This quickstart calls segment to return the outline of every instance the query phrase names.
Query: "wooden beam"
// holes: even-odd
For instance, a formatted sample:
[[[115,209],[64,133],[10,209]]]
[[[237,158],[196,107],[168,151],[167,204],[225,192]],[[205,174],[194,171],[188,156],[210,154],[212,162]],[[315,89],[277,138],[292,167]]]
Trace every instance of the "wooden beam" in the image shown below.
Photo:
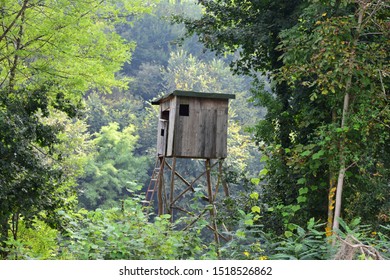
[[[190,216],[195,217],[196,217],[196,221],[195,222],[206,212],[207,212],[208,209],[206,208],[200,215],[196,216],[192,213],[186,210],[185,209],[178,206],[174,206],[174,208],[185,213]],[[224,236],[220,233],[219,233],[217,229],[212,227],[213,226],[207,225],[206,226],[215,233],[217,233],[219,236],[220,237],[226,241],[229,241],[230,239]],[[190,227],[186,227],[185,229],[182,229],[182,231],[186,230]],[[193,224],[194,224],[194,222],[190,223]]]
[[[172,203],[174,203],[179,199],[187,192],[190,190],[193,192],[194,192],[193,186],[195,182],[201,178],[206,172],[207,171],[204,171],[197,177],[193,180],[191,184],[186,181],[185,179],[185,183],[189,187],[184,190],[174,199]],[[205,201],[209,201],[209,198],[207,197],[202,197]],[[212,169],[218,162],[215,162],[210,168]],[[181,178],[181,176],[179,173],[175,172],[176,175],[180,176],[179,178]],[[171,168],[169,165],[167,166]]]
[[[191,186],[191,184],[181,175],[176,171],[174,171],[174,174],[180,179],[188,186]],[[166,164],[171,171],[173,168],[167,161]],[[174,157],[175,161],[176,163],[176,157]]]
[[[173,218],[174,214],[172,206],[172,202],[174,198],[174,190],[175,176],[176,170],[175,172],[176,164],[176,157],[173,157],[172,162],[171,174],[170,189],[170,208],[171,222],[173,222]]]
[[[218,249],[220,245],[220,242],[218,232],[216,231],[217,227],[216,220],[216,214],[214,202],[213,195],[211,180],[211,172],[210,159],[206,159],[205,163],[206,173],[207,187],[209,199],[209,204],[211,205],[210,214],[211,222],[212,226],[215,230],[214,231],[214,238]]]
[[[163,215],[164,213],[163,193],[164,185],[164,178],[163,174],[164,172],[164,168],[165,158],[159,158],[160,162],[160,168],[158,182],[158,190],[157,194],[158,198],[158,215]]]

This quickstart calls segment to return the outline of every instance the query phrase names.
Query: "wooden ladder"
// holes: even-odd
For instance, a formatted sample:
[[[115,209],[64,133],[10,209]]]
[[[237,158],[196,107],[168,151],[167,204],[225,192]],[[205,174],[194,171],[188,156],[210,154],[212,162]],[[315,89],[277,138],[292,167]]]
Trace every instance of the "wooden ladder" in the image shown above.
[[[151,177],[151,179],[146,192],[146,204],[145,206],[151,205],[153,201],[155,192],[157,192],[158,185],[160,181],[162,172],[163,172],[163,167],[164,159],[162,158],[157,157],[153,171]]]

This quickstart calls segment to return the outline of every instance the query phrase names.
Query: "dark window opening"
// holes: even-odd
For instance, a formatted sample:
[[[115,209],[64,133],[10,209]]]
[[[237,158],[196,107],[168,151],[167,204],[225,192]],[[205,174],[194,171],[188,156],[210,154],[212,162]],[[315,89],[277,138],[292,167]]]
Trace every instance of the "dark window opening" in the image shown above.
[[[162,128],[161,131],[160,135],[163,136],[164,136],[165,132],[164,128],[163,130]]]
[[[187,104],[180,104],[179,111],[179,116],[189,116],[189,105]]]
[[[161,114],[161,119],[168,120],[169,120],[169,113],[170,113],[167,109],[165,112],[164,110]]]

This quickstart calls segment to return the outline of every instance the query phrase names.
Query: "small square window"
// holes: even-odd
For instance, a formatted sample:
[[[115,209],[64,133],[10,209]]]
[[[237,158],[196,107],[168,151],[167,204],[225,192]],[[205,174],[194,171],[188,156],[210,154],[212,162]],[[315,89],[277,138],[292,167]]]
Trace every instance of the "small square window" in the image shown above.
[[[160,135],[163,136],[165,135],[165,130],[163,129],[161,129]]]
[[[189,116],[189,105],[187,104],[180,104],[179,111],[179,116]]]

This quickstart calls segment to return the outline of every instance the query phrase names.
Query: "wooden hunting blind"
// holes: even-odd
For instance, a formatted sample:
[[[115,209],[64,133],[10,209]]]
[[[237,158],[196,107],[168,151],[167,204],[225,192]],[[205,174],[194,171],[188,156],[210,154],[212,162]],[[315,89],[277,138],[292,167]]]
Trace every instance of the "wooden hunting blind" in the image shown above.
[[[159,105],[159,115],[157,145],[157,158],[146,193],[146,205],[155,205],[153,197],[157,192],[157,215],[170,214],[171,221],[186,215],[194,219],[185,229],[194,224],[201,217],[209,214],[210,223],[207,227],[213,231],[216,244],[219,244],[219,239],[229,240],[218,229],[216,221],[216,210],[215,201],[218,193],[222,191],[227,197],[229,193],[227,182],[223,177],[222,164],[227,155],[227,143],[228,111],[229,99],[235,99],[235,94],[210,93],[176,90],[171,93],[152,101],[152,105]],[[200,188],[205,188],[201,203],[206,208],[196,216],[188,208],[193,201],[190,196]],[[199,165],[183,169],[197,172],[201,174],[185,174],[187,178],[179,172],[188,164],[204,161],[204,171],[199,170]],[[218,168],[217,172],[210,172],[214,168]]]
[[[222,159],[227,157],[227,139],[228,107],[229,99],[234,99],[235,95],[231,94],[211,93],[175,90],[174,92],[152,101],[152,105],[160,105],[158,129],[157,150],[158,156],[185,158]]]

